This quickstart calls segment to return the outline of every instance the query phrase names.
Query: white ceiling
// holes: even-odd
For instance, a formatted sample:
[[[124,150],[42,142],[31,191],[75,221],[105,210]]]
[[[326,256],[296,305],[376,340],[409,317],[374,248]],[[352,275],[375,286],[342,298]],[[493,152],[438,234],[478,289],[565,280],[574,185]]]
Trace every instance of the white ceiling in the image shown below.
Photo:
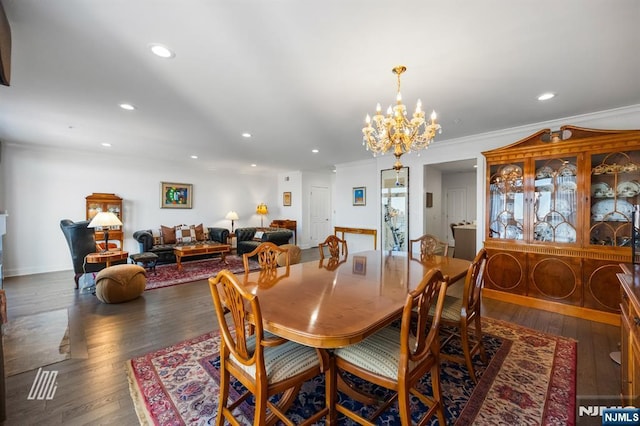
[[[380,101],[385,107],[395,100],[395,78],[390,69],[400,63],[409,68],[402,78],[403,100],[412,109],[419,96],[426,110],[436,109],[444,131],[436,143],[443,144],[449,139],[640,103],[640,2],[636,0],[487,0],[481,1],[365,0],[2,0],[12,31],[12,86],[0,86],[0,141],[16,144],[32,144],[105,153],[103,142],[111,143],[110,152],[159,159],[217,170],[232,168],[246,173],[280,170],[331,170],[335,164],[371,158],[361,145],[363,119]],[[149,43],[161,43],[176,51],[174,59],[162,59],[150,54]],[[550,101],[538,102],[535,97],[549,90],[559,95]],[[138,107],[131,113],[117,107],[124,101]],[[254,134],[252,139],[241,138],[242,131]]]

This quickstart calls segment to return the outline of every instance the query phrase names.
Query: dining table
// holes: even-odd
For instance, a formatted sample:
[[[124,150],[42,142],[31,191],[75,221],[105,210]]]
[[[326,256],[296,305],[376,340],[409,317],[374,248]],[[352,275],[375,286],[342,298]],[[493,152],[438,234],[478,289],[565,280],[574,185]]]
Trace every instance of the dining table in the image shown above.
[[[358,342],[397,319],[401,314],[408,292],[416,288],[426,273],[438,267],[444,275],[449,277],[450,285],[465,277],[471,263],[467,260],[435,255],[418,259],[410,257],[407,252],[371,250],[350,254],[338,262],[326,259],[301,263],[279,268],[276,273],[266,275],[259,270],[239,276],[245,288],[258,297],[263,319],[263,328],[267,331],[292,341],[312,347],[325,349],[343,347]]]
[[[467,260],[436,255],[414,258],[406,252],[370,250],[347,255],[339,259],[330,258],[296,264],[271,270],[261,270],[238,275],[244,287],[257,297],[260,305],[264,330],[292,341],[322,350],[337,348],[356,343],[391,323],[400,317],[409,292],[417,287],[424,276],[435,268],[440,269],[451,285],[465,277],[471,263]],[[365,403],[373,403],[375,399],[355,388],[338,375],[338,388],[351,397]],[[285,412],[299,391],[298,386],[285,392],[278,404]],[[335,413],[332,409],[325,424],[336,424]],[[271,415],[267,419],[267,424],[273,424],[278,419]]]

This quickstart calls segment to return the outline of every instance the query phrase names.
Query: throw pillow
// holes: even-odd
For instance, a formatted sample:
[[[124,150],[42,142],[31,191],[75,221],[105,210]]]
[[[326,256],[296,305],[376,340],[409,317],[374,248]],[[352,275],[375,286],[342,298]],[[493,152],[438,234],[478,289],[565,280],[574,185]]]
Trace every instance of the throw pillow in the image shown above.
[[[179,225],[175,227],[175,238],[177,243],[190,243],[196,241],[196,237],[195,228],[188,225],[182,224],[184,225]]]
[[[176,242],[176,236],[175,229],[172,227],[166,227],[162,225],[161,224],[161,228],[162,238],[163,244],[175,244]]]
[[[154,229],[152,230],[151,230],[153,238],[153,244],[155,245],[159,245],[163,244],[163,235],[160,229]]]
[[[195,227],[195,232],[196,240],[199,241],[205,241],[205,236],[203,224],[202,223],[196,226]]]

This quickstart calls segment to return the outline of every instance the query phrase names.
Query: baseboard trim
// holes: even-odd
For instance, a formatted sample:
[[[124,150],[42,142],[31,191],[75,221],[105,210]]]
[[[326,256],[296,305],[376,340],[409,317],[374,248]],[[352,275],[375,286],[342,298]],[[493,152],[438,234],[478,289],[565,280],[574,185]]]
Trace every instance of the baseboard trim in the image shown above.
[[[568,305],[556,302],[542,300],[526,296],[518,295],[490,289],[484,288],[482,293],[484,297],[492,299],[551,312],[559,313],[565,315],[616,326],[620,326],[620,313],[611,313],[600,311],[594,309],[576,306]]]

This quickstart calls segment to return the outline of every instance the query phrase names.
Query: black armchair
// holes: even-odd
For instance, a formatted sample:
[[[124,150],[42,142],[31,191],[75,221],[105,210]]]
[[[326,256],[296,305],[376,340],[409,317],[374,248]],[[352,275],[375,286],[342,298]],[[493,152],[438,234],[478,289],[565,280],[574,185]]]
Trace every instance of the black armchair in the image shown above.
[[[105,263],[85,264],[84,261],[86,256],[90,253],[96,252],[96,243],[94,229],[87,227],[89,221],[74,222],[68,219],[64,219],[60,221],[60,227],[66,239],[70,252],[72,260],[74,272],[75,287],[78,288],[79,283],[79,279],[85,272],[96,272],[105,268]]]

